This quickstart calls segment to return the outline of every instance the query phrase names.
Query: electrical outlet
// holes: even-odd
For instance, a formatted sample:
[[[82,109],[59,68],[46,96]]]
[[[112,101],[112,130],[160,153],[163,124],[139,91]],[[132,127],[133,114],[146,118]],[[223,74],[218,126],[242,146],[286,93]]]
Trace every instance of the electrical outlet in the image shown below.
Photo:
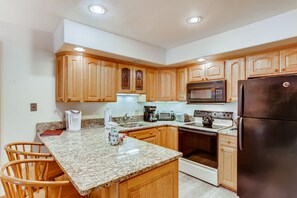
[[[37,103],[30,103],[30,111],[37,111]]]

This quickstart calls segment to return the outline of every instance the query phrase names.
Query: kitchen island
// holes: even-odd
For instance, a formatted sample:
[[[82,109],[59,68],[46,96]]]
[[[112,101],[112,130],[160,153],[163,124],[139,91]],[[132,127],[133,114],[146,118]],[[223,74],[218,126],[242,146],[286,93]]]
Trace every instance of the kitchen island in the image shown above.
[[[69,132],[65,131],[59,136],[42,136],[38,135],[41,141],[46,145],[48,149],[74,186],[82,196],[87,195],[91,197],[128,197],[132,196],[143,197],[142,195],[153,197],[178,197],[178,159],[182,153],[127,137],[122,145],[114,146],[110,145],[108,139],[108,131],[103,128],[96,128],[94,129],[87,129],[76,132]]]

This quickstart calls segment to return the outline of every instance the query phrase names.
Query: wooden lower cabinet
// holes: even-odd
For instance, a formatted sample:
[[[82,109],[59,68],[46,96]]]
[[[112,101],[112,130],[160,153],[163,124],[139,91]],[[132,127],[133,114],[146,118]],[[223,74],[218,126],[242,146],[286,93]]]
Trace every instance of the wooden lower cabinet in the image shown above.
[[[178,160],[169,163],[145,173],[127,180],[102,189],[91,192],[88,196],[90,198],[178,198]]]
[[[130,137],[131,137],[154,144],[159,145],[160,145],[160,135],[159,131],[155,128],[151,128],[153,129],[140,130],[140,131],[131,132],[127,135]]]
[[[127,133],[129,137],[135,138],[139,140],[145,141],[149,143],[155,144],[161,146],[174,150],[178,150],[178,128],[176,127],[169,126],[167,127],[161,127],[143,130],[138,131],[130,132]]]
[[[237,137],[230,136],[226,135],[221,135],[220,133],[219,138],[219,182],[222,186],[234,191],[237,191]]]
[[[174,150],[178,150],[178,129],[177,127],[173,127],[169,126],[168,128],[167,126],[166,137],[166,148],[168,148]]]
[[[169,198],[178,198],[178,161],[176,160],[172,162],[136,177],[128,180],[119,184],[119,197],[122,198],[162,198],[168,197]]]

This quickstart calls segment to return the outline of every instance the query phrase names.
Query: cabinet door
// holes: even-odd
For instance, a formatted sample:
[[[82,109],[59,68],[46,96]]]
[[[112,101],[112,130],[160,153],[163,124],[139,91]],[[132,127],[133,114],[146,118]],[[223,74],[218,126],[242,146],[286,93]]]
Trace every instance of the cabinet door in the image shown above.
[[[132,66],[120,64],[119,67],[119,87],[118,92],[121,93],[132,93],[133,88],[132,81]]]
[[[188,68],[188,78],[189,82],[193,82],[200,81],[204,80],[205,76],[205,73],[204,66],[200,65],[195,65],[197,66],[192,66]]]
[[[158,130],[160,138],[160,146],[167,147],[167,127],[159,127]]]
[[[228,137],[224,135],[220,135],[219,156],[219,180],[221,185],[234,191],[238,190],[237,189],[237,152],[236,143],[237,141],[235,137]]]
[[[142,174],[126,181],[120,183],[119,188],[119,198],[178,198],[178,160],[169,163]]]
[[[225,74],[224,61],[219,61],[215,62],[207,63],[203,65],[205,70],[205,80],[212,80],[219,79],[223,79],[225,78]]]
[[[84,101],[87,102],[93,102],[100,101],[101,99],[101,69],[100,62],[98,59],[86,57],[84,59],[83,69],[84,71],[83,77]]]
[[[156,101],[157,99],[157,81],[157,70],[153,69],[147,69],[146,72],[146,94],[147,100],[148,102],[152,101]]]
[[[81,92],[82,88],[82,56],[75,56],[69,55],[67,56],[66,57],[67,63],[66,84],[67,82],[66,91],[65,89],[67,98],[66,101],[74,102],[78,102],[82,101],[82,96]]]
[[[101,61],[101,80],[102,78],[101,85],[101,95],[102,101],[107,102],[116,102],[117,100],[117,96],[118,76],[117,71],[118,67],[116,63]]]
[[[237,101],[238,89],[238,80],[244,80],[245,78],[245,59],[243,58],[238,58],[240,59],[227,60],[226,63],[226,70],[227,88],[227,100],[228,102]]]
[[[293,48],[285,49],[280,51],[281,63],[281,72],[286,73],[296,73],[297,71],[297,47],[295,47]]]
[[[181,68],[183,69],[178,69],[177,72],[177,79],[176,86],[177,92],[176,90],[177,94],[177,100],[180,101],[186,101],[186,93],[187,77],[187,68]]]
[[[64,56],[58,56],[56,60],[56,101],[59,102],[63,102],[65,99],[65,84],[66,72],[65,70],[66,66],[66,61]]]
[[[178,128],[176,127],[167,127],[167,145],[166,147],[170,149],[177,150],[178,150]]]
[[[155,144],[160,145],[160,138],[158,130],[155,128],[152,129],[142,130],[134,132],[131,132],[129,133],[129,137],[131,137],[141,140],[151,143]]]
[[[279,53],[278,51],[274,51],[274,52],[265,53],[252,56],[248,56],[246,62],[247,60],[247,67],[246,69],[247,77],[257,76],[266,75],[270,75],[274,74],[279,73]]]
[[[174,69],[167,70],[161,69],[158,72],[158,100],[161,101],[174,101],[176,98],[176,70]]]
[[[133,87],[133,92],[138,94],[142,94],[146,92],[146,80],[145,82],[146,78],[146,70],[145,68],[137,67],[133,67],[133,80],[134,82],[132,83]]]

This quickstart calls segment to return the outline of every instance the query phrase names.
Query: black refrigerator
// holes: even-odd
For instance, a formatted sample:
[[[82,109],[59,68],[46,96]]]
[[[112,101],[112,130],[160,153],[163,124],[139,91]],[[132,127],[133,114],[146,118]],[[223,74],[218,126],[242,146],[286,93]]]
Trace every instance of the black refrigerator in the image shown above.
[[[291,75],[289,76],[284,76],[260,78],[239,81],[238,94],[238,167],[238,189],[237,193],[240,198],[297,198],[297,75]]]

